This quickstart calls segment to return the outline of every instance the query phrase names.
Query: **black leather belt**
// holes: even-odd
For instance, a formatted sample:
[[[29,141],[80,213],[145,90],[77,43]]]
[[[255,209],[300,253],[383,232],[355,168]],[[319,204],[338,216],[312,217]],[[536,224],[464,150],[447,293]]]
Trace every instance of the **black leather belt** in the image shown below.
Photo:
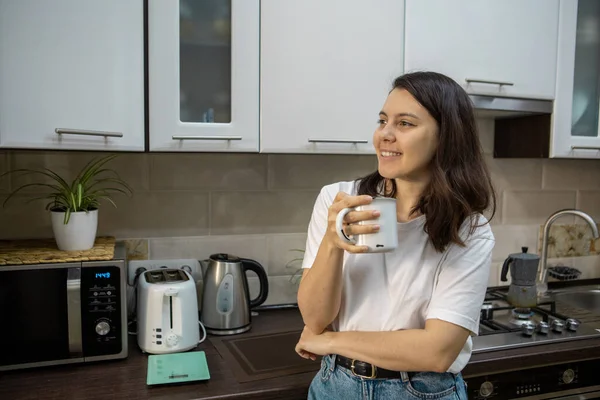
[[[347,368],[356,376],[369,379],[401,379],[401,372],[389,370],[377,367],[369,363],[351,359],[336,354],[335,359],[335,363],[340,366]]]

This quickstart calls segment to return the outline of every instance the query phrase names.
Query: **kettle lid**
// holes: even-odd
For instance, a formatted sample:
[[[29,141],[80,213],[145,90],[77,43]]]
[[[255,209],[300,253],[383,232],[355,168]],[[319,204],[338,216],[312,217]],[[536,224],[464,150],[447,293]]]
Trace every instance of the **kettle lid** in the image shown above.
[[[214,261],[227,262],[233,262],[231,263],[241,262],[240,258],[234,255],[229,254],[225,253],[218,253],[210,255],[210,259]]]
[[[540,257],[536,254],[527,253],[528,249],[528,247],[523,247],[521,248],[522,252],[518,253],[510,254],[510,258],[516,259],[527,260],[539,260]]]

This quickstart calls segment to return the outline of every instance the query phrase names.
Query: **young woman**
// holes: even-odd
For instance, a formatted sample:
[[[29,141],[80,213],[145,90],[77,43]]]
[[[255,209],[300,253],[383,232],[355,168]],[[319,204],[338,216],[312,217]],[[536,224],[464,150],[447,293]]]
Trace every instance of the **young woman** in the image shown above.
[[[495,195],[482,154],[472,106],[466,92],[450,78],[434,72],[418,72],[403,75],[396,79],[380,113],[373,139],[378,161],[378,171],[354,182],[340,182],[325,186],[316,200],[309,226],[298,303],[306,327],[295,349],[300,356],[312,359],[322,355],[321,369],[310,386],[308,399],[401,399],[405,398],[450,399],[467,399],[466,390],[461,373],[471,356],[472,336],[477,335],[480,310],[484,299],[495,240],[483,212],[495,210]],[[390,197],[396,199],[398,247],[389,253],[366,253],[366,248],[349,244],[338,237],[335,226],[336,216],[342,209],[370,203],[373,197]],[[347,236],[377,232],[377,225],[357,225],[359,221],[378,219],[378,212],[352,211],[345,217],[344,232]]]

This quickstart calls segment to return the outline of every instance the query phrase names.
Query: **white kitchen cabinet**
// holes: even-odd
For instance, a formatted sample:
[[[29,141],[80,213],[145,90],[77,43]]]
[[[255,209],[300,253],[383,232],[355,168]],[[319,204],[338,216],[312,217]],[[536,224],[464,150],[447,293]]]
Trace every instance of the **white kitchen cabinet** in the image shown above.
[[[494,93],[502,95],[553,100],[555,94],[557,42],[559,15],[559,0],[406,0],[405,71],[428,70],[447,74],[471,93]]]
[[[393,0],[360,1],[332,0],[261,0],[261,153],[329,153],[350,154],[373,153],[372,136],[377,126],[378,115],[395,78],[403,72],[404,1]]]
[[[259,0],[170,0],[150,0],[148,9],[149,93],[149,151],[232,152],[259,152],[259,73],[260,7]]]
[[[552,124],[552,136],[550,156],[558,158],[600,158],[600,127],[599,123],[600,101],[600,0],[562,0],[561,5],[557,81],[557,94],[554,104]]]
[[[0,0],[0,148],[72,149],[121,151],[143,151],[145,135],[144,120],[144,61],[143,0],[56,0],[50,1],[28,0]]]

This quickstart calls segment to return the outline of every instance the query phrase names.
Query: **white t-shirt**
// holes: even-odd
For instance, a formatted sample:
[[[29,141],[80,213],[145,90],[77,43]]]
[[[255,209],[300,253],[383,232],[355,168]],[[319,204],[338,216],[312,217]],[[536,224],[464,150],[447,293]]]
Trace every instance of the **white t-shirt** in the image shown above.
[[[388,253],[356,254],[344,252],[343,263],[343,285],[340,311],[332,326],[336,331],[390,331],[408,329],[424,329],[426,319],[439,319],[464,327],[472,332],[459,355],[447,372],[459,373],[469,361],[472,349],[472,336],[477,335],[481,306],[484,300],[491,264],[491,255],[495,240],[490,227],[483,215],[479,215],[478,228],[467,238],[470,225],[468,218],[460,229],[460,236],[467,246],[461,247],[455,244],[449,245],[443,253],[437,252],[424,231],[425,215],[404,223],[398,223],[399,246],[393,251]],[[355,182],[340,182],[323,187],[317,198],[309,225],[305,252],[302,268],[312,267],[327,226],[328,209],[339,191],[353,195],[357,194]]]

